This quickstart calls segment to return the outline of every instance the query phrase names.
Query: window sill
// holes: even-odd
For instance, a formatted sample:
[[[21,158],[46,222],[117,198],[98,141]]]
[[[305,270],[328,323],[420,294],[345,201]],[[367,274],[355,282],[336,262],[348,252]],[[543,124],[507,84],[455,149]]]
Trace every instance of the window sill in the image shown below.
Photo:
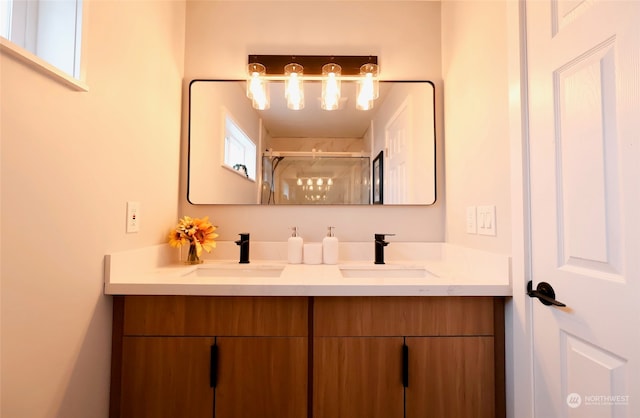
[[[26,65],[28,67],[35,70],[75,91],[82,91],[87,92],[89,89],[85,83],[69,75],[30,52],[14,43],[0,36],[0,53],[4,55],[10,56]]]
[[[246,176],[244,172],[239,170],[237,170],[225,164],[222,164],[222,167],[234,173],[244,179],[251,182],[256,183],[256,180],[251,178],[251,177]]]

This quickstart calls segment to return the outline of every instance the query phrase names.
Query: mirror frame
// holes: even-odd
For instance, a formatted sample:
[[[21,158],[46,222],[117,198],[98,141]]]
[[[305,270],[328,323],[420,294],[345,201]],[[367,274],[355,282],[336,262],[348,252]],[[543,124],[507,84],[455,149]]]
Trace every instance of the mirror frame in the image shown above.
[[[434,82],[430,80],[380,80],[380,82],[405,83],[426,83],[430,84],[433,90],[432,104],[433,110],[433,159],[432,163],[433,171],[433,201],[429,203],[404,203],[400,204],[386,203],[383,201],[379,203],[373,201],[373,190],[371,190],[371,199],[369,203],[345,204],[308,205],[304,204],[266,205],[259,202],[253,203],[194,203],[189,199],[191,186],[191,155],[192,129],[191,125],[192,111],[192,87],[194,83],[201,82],[247,82],[243,79],[219,79],[200,78],[189,81],[187,107],[188,105],[187,136],[187,148],[186,199],[189,204],[194,205],[215,205],[238,206],[295,206],[299,207],[310,206],[341,207],[370,207],[374,206],[387,207],[420,206],[432,206],[436,204],[438,200],[438,188],[437,183],[438,179],[437,166],[437,134],[436,111],[436,90]],[[373,161],[378,158],[383,151],[379,152],[376,157],[372,156],[371,163],[371,168],[373,171]],[[259,156],[261,160],[261,150]]]

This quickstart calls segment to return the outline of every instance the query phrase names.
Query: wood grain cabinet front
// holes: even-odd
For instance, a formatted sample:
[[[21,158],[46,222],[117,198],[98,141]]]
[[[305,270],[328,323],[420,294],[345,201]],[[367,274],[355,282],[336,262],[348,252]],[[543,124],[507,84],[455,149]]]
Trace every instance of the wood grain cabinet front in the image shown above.
[[[126,296],[116,296],[114,300],[111,397],[110,414],[111,418],[342,418],[360,417],[375,418],[503,418],[505,414],[504,383],[504,298],[484,297],[266,297]]]
[[[175,296],[169,297],[149,297],[127,296],[116,298],[114,302],[114,339],[112,371],[111,417],[152,418],[241,418],[254,417],[277,418],[307,418],[308,380],[308,311],[306,298],[208,298]]]
[[[313,418],[353,417],[390,418],[485,418],[504,417],[504,382],[503,299],[489,297],[333,297],[314,299],[313,365]]]

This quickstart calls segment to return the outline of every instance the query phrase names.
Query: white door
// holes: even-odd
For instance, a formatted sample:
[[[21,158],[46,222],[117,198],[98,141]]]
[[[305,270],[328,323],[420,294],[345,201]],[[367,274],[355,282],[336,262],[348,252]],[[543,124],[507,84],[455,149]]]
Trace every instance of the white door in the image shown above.
[[[567,304],[566,308],[546,306],[536,300],[533,304],[534,407],[536,418],[581,417],[640,417],[640,38],[640,0],[592,1],[535,0],[526,2],[527,24],[531,222],[531,269],[534,288],[541,282],[548,282],[555,289],[556,299]]]
[[[410,180],[407,175],[409,171],[410,157],[411,132],[410,125],[410,102],[405,101],[391,118],[385,127],[386,149],[386,154],[383,167],[384,171],[384,182],[383,195],[385,204],[402,204],[408,202],[407,190],[410,185]]]

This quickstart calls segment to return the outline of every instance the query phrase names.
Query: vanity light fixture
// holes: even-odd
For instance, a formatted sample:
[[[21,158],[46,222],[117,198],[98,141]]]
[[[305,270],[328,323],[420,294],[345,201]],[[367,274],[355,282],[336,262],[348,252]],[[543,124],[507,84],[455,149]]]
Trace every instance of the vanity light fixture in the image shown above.
[[[374,101],[379,97],[378,68],[377,64],[368,63],[361,66],[360,70],[361,80],[358,80],[356,98],[356,107],[360,110],[368,110],[373,108]]]
[[[286,78],[285,83],[285,96],[287,100],[287,108],[294,110],[299,110],[304,108],[304,94],[302,78],[303,74],[303,66],[295,63],[289,63],[284,68],[284,73]]]
[[[266,67],[259,63],[250,63],[248,66],[249,79],[247,81],[247,97],[252,100],[253,108],[260,110],[265,110],[269,108],[269,97],[267,89],[267,85],[264,79],[266,72]]]
[[[334,63],[330,63],[322,66],[322,85],[321,108],[325,110],[337,110],[340,105],[340,99],[341,95],[340,86],[341,66]]]
[[[360,110],[369,110],[378,96],[378,81],[379,69],[377,56],[296,56],[274,55],[248,55],[248,64],[247,95],[252,101],[253,107],[260,110],[269,109],[268,81],[285,81],[285,95],[288,109],[299,110],[304,108],[304,96],[303,81],[322,81],[322,94],[320,98],[321,108],[327,110],[339,110],[345,99],[341,99],[341,81],[353,81],[357,83],[355,103],[355,107]]]

